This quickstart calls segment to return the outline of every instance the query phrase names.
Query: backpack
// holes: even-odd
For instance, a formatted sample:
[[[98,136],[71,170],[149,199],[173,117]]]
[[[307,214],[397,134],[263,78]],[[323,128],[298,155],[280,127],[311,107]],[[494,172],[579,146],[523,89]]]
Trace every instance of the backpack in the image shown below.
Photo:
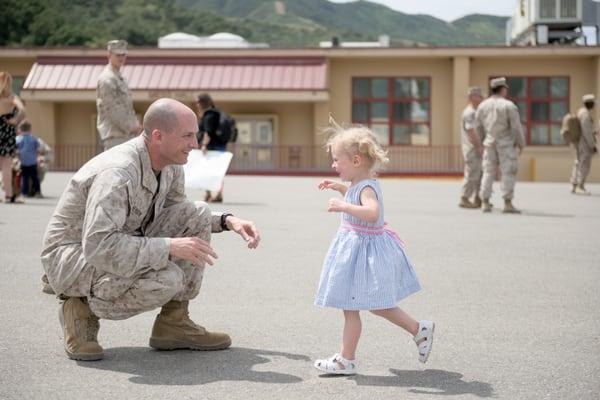
[[[237,139],[238,131],[235,119],[228,114],[223,111],[219,110],[219,127],[216,133],[221,139],[225,143],[230,142],[235,143]]]
[[[563,117],[561,130],[560,132],[563,139],[566,144],[577,144],[581,136],[581,126],[578,117],[574,114],[568,113]]]

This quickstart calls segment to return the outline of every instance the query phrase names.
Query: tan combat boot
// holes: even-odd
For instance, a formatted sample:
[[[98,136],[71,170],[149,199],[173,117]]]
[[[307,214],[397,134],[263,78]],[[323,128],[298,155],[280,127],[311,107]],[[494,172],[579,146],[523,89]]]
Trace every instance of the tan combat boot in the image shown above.
[[[471,209],[478,208],[465,197],[461,197],[461,200],[458,207]]]
[[[483,199],[482,206],[482,211],[487,213],[492,211],[492,206],[488,199]]]
[[[103,359],[103,350],[97,341],[97,336],[99,329],[99,320],[91,311],[85,298],[69,297],[61,305],[59,311],[59,319],[63,329],[65,350],[69,358],[76,360],[88,361],[99,360]]]
[[[514,207],[512,203],[511,199],[505,199],[505,205],[503,211],[503,213],[512,213],[517,214],[521,213],[521,211]]]
[[[576,193],[577,185],[578,184],[572,184],[572,188],[571,193],[575,194]]]
[[[474,204],[476,208],[481,208],[482,204],[482,202],[481,198],[477,195],[474,200],[473,204]]]
[[[226,333],[209,332],[203,327],[196,324],[189,318],[188,301],[179,302],[172,300],[163,306],[160,313],[156,318],[149,343],[150,347],[160,350],[188,349],[195,350],[221,350],[230,347],[231,343],[231,339]]]

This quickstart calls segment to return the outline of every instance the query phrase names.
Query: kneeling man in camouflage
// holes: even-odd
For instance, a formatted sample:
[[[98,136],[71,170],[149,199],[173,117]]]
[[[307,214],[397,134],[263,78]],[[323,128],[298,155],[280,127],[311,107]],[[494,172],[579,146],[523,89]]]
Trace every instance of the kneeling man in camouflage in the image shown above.
[[[224,349],[232,345],[228,334],[208,331],[190,320],[187,303],[199,294],[205,263],[212,264],[216,255],[209,243],[211,233],[232,230],[242,236],[249,248],[256,248],[260,240],[258,231],[253,223],[226,213],[211,212],[205,203],[188,201],[185,195],[182,165],[186,163],[189,152],[197,147],[197,119],[193,111],[183,104],[171,99],[159,99],[150,105],[144,117],[142,134],[91,159],[71,179],[62,195],[46,230],[41,259],[50,284],[61,300],[59,315],[64,335],[64,347],[69,358],[77,360],[98,360],[103,358],[103,350],[97,340],[100,319],[120,320],[162,306],[154,323],[149,346],[161,350],[181,349],[210,350]]]

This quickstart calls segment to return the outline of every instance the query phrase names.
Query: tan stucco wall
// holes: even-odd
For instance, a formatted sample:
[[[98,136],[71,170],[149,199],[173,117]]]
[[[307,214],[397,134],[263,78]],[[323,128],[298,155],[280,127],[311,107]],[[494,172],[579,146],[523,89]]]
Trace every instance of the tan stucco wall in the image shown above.
[[[32,129],[35,134],[40,137],[49,144],[53,146],[57,142],[56,133],[56,107],[54,102],[46,102],[30,101],[25,104],[26,108],[26,118],[32,125]]]

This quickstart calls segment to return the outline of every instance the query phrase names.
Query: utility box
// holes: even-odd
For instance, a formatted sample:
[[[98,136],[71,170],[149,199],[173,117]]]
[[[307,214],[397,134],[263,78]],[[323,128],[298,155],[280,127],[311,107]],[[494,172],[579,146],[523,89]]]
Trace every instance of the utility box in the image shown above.
[[[516,9],[513,15],[507,22],[507,45],[538,45],[558,43],[574,43],[582,34],[583,19],[582,14],[582,0],[518,0]]]

